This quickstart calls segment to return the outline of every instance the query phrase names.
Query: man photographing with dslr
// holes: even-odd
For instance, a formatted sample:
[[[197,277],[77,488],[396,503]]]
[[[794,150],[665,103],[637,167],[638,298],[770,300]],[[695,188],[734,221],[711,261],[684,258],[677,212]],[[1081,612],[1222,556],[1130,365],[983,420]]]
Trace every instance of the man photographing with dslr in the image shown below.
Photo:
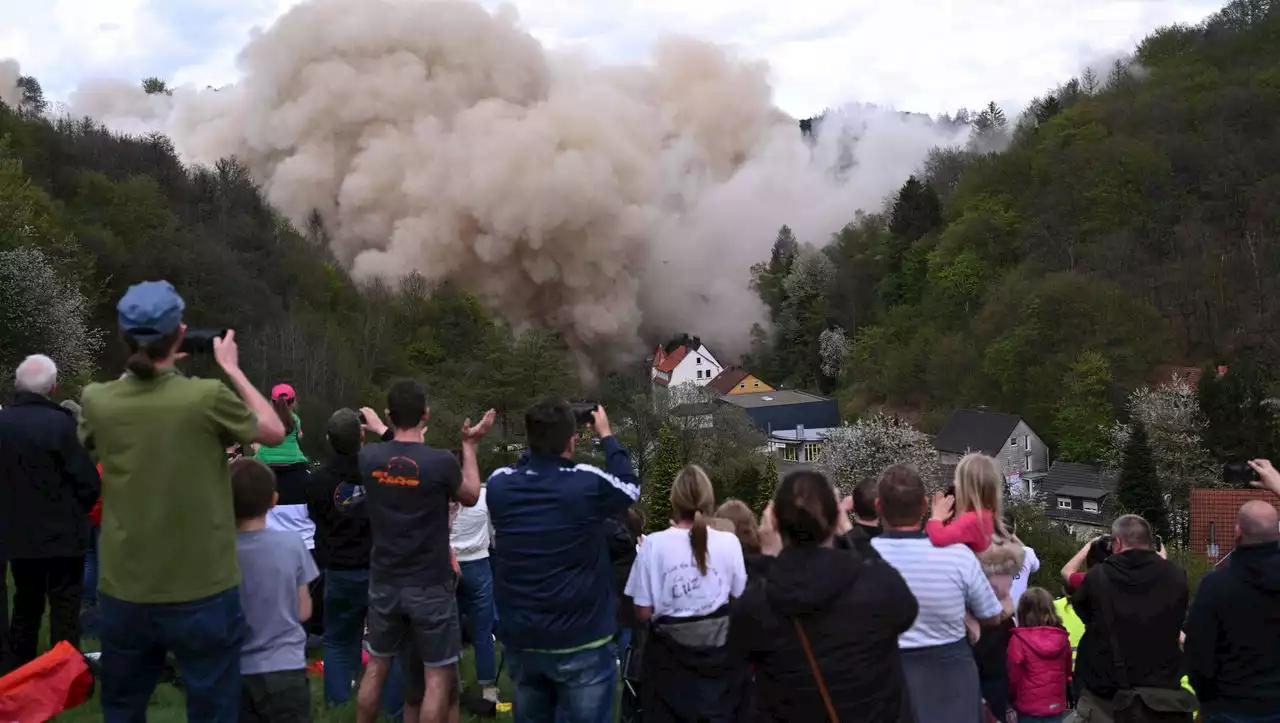
[[[1185,572],[1154,549],[1158,542],[1146,520],[1136,515],[1124,515],[1113,522],[1109,556],[1089,569],[1072,598],[1072,606],[1086,627],[1077,653],[1076,676],[1079,698],[1074,721],[1149,720],[1132,716],[1138,711],[1157,711],[1161,720],[1190,722],[1195,705],[1194,696],[1180,687],[1182,653],[1178,642],[1190,595]]]
[[[525,428],[530,454],[517,465],[495,470],[487,484],[487,502],[495,535],[493,556],[500,636],[504,644],[510,677],[515,685],[515,720],[519,723],[549,723],[565,719],[581,723],[607,723],[612,717],[617,671],[613,640],[616,629],[616,603],[609,552],[603,529],[604,521],[627,510],[640,496],[640,486],[628,454],[613,435],[605,409],[597,405],[576,406],[560,399],[535,404],[525,415]],[[587,415],[606,456],[605,469],[574,462],[579,427]]]

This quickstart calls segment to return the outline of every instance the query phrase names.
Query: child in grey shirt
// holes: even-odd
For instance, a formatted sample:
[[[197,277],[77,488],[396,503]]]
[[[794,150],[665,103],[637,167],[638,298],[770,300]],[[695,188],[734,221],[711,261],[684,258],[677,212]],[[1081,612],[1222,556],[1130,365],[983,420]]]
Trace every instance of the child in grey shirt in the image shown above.
[[[242,690],[240,723],[309,723],[311,703],[305,656],[306,633],[301,624],[311,617],[311,601],[307,585],[320,575],[300,535],[295,532],[266,529],[266,515],[277,499],[274,471],[255,459],[241,458],[230,464],[234,508],[237,520],[237,554],[242,577],[240,595],[249,633],[241,651]]]

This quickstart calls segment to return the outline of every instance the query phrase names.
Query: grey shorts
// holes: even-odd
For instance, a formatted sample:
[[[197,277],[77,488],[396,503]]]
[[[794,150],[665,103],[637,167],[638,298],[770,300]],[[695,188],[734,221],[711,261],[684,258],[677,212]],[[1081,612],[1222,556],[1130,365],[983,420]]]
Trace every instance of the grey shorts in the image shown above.
[[[406,643],[411,643],[419,654],[425,667],[443,667],[455,664],[461,658],[461,634],[455,590],[455,584],[452,580],[446,583],[428,586],[408,586],[371,582],[369,595],[367,651],[375,657],[391,657],[397,654]]]

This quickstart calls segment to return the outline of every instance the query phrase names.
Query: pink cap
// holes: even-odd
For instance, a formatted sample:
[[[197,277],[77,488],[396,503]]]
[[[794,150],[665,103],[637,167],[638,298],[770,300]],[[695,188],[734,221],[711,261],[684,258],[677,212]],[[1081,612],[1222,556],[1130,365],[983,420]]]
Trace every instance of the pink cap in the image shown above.
[[[271,391],[271,400],[286,400],[291,401],[296,398],[296,394],[294,388],[287,384],[282,383],[274,386]]]

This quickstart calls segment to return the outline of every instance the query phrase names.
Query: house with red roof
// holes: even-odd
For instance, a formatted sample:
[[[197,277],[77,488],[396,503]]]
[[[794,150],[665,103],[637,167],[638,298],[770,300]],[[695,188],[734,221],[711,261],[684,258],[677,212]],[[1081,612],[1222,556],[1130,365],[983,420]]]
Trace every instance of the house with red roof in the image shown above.
[[[664,345],[660,346],[655,350],[651,367],[651,379],[655,385],[663,387],[673,387],[688,383],[700,386],[707,386],[724,371],[724,367],[713,355],[698,337],[687,334],[683,334]]]

